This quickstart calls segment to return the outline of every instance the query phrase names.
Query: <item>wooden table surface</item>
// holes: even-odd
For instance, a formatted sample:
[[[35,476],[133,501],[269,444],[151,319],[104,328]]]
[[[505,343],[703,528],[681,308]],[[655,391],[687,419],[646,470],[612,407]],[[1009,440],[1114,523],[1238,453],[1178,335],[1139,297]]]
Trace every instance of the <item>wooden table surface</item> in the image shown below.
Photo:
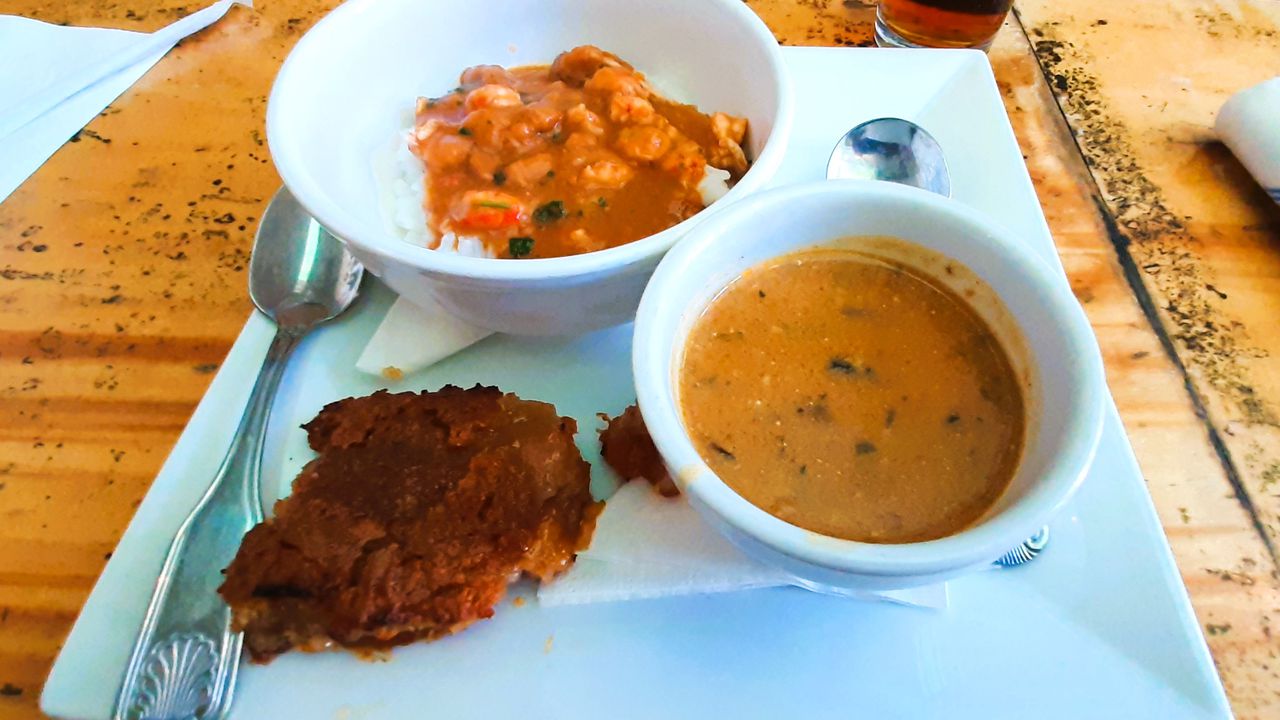
[[[1276,547],[1280,542],[1280,329],[1280,213],[1211,132],[1216,111],[1231,93],[1280,73],[1280,4],[1272,0],[1171,0],[1165,3],[1020,0],[990,54],[1007,107],[1073,288],[1100,338],[1111,388],[1235,711],[1240,718],[1280,718],[1280,642],[1272,633],[1280,615]],[[244,271],[258,215],[279,183],[262,136],[266,96],[277,66],[295,41],[335,0],[259,0],[257,10],[235,7],[221,23],[182,43],[0,206],[0,718],[36,716],[39,691],[57,651],[112,549],[249,313]],[[747,0],[786,44],[870,46],[873,3],[854,0]],[[203,0],[0,0],[0,11],[62,23],[152,31],[208,3]]]

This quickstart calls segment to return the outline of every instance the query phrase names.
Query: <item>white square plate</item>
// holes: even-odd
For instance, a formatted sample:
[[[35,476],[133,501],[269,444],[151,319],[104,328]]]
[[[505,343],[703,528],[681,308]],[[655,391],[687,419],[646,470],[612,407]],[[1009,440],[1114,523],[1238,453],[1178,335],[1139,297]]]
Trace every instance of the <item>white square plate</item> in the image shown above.
[[[244,667],[232,714],[242,718],[371,718],[944,717],[952,718],[1227,717],[1228,704],[1116,412],[1111,408],[1093,471],[1074,500],[1053,524],[1053,543],[1036,562],[1015,570],[978,573],[950,582],[950,606],[944,612],[850,601],[786,589],[578,607],[501,606],[493,619],[438,642],[398,648],[389,662],[366,662],[344,653],[285,655],[269,665]],[[776,184],[821,178],[831,147],[847,127],[887,114],[917,120],[946,147],[955,197],[999,219],[1056,264],[1054,248],[985,56],[976,52],[786,48],[797,91],[796,131]],[[229,440],[272,332],[269,321],[254,315],[242,333],[150,490],[79,617],[44,689],[41,708],[55,717],[107,718],[168,541],[211,477]],[[563,341],[493,337],[393,387],[402,390],[482,383],[548,402],[580,422],[579,443],[600,491],[615,481],[599,461],[595,412],[617,412],[634,400],[630,369],[630,326]],[[304,344],[287,373],[275,409],[264,467],[264,493],[282,495],[310,452],[298,427],[331,400],[370,393],[383,384],[354,370],[355,359],[392,300],[384,287],[371,281],[357,308]]]

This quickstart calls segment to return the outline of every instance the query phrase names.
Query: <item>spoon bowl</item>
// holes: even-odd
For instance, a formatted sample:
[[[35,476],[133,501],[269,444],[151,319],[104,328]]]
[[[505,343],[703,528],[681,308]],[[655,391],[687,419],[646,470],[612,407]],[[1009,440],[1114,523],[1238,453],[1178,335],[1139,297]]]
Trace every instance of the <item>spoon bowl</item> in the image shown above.
[[[282,327],[309,327],[337,316],[355,300],[364,269],[338,239],[333,236],[305,211],[287,189],[281,188],[270,201],[260,222],[249,267],[249,293],[256,307]]]
[[[933,136],[913,122],[899,118],[878,118],[859,124],[848,131],[837,143],[829,159],[827,170],[827,179],[855,179],[888,181],[915,187],[949,198],[951,190],[949,176],[942,148]]]

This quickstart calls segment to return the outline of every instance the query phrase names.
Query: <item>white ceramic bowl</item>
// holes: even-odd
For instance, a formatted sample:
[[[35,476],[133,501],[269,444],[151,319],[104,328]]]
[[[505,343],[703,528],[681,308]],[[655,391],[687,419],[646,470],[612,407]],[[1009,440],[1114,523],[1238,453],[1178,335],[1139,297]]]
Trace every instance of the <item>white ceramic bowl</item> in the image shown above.
[[[1088,322],[1063,277],[1014,236],[964,205],[923,191],[887,183],[848,181],[827,181],[767,191],[719,212],[693,230],[659,265],[641,301],[636,320],[633,355],[638,404],[654,440],[678,484],[701,515],[749,555],[785,569],[806,586],[825,591],[902,588],[939,581],[989,563],[1030,536],[1064,504],[1080,484],[1092,460],[1101,431],[1105,385],[1099,352]],[[849,236],[893,236],[962,264],[996,293],[990,308],[974,304],[1008,348],[1015,367],[1028,380],[1026,448],[1010,486],[984,518],[962,532],[937,540],[906,544],[869,544],[827,537],[792,525],[757,508],[724,484],[701,459],[684,428],[677,397],[678,377],[685,337],[710,300],[742,271],[772,257],[814,246],[847,245]],[[1021,348],[1008,347],[1007,339],[1022,335]]]
[[[266,130],[272,157],[288,189],[323,226],[345,241],[366,267],[404,297],[424,299],[431,296],[464,320],[501,332],[542,335],[575,333],[630,321],[649,276],[665,252],[706,214],[702,213],[654,236],[608,250],[562,258],[521,260],[480,259],[437,252],[402,241],[387,230],[372,172],[372,157],[404,127],[417,97],[441,95],[456,86],[460,71],[475,64],[517,65],[550,62],[558,53],[582,44],[594,44],[619,55],[645,74],[664,96],[749,118],[751,170],[717,205],[731,202],[762,186],[780,166],[792,120],[792,93],[775,39],[764,24],[739,0],[493,0],[458,2],[451,0],[349,0],[314,26],[297,44],[281,68],[270,96]]]

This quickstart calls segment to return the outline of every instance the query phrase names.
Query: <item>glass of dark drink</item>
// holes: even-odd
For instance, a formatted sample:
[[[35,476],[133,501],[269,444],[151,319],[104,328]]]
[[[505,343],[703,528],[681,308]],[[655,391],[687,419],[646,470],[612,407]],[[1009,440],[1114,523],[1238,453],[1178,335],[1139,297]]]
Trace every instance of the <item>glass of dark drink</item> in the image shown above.
[[[878,45],[885,47],[927,47],[987,49],[1003,22],[1012,4],[1012,0],[879,0],[875,28],[875,37]]]

